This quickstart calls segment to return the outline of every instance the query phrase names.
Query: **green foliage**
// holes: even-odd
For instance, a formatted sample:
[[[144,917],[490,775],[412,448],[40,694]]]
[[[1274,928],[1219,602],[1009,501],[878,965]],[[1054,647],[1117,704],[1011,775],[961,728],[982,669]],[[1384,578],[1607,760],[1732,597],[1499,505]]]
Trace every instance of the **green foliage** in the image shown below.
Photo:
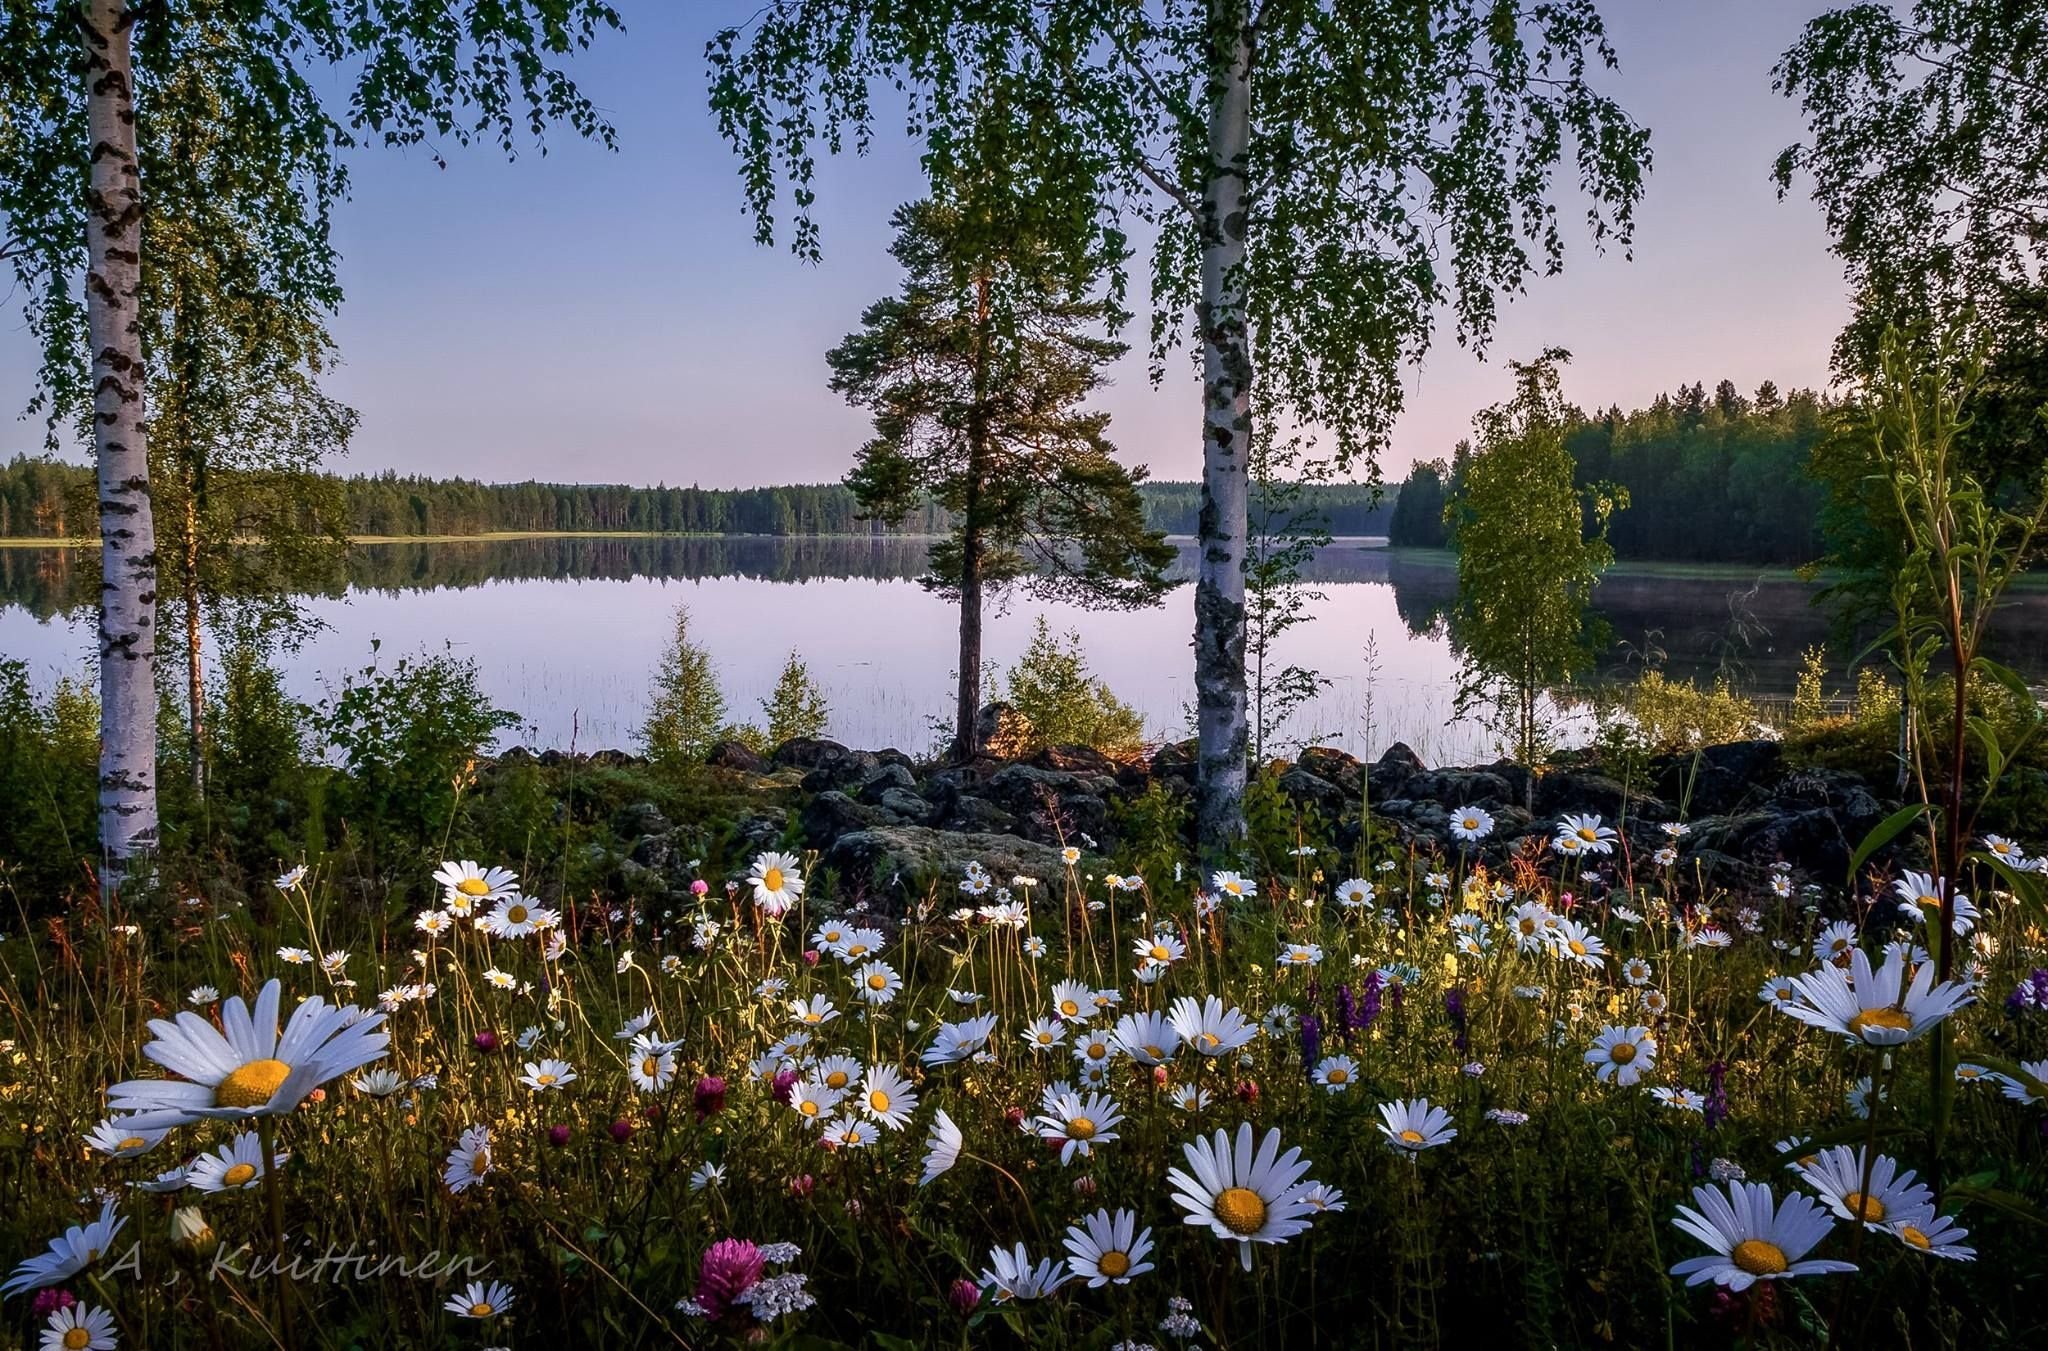
[[[1563,437],[1564,417],[1557,367],[1569,355],[1553,349],[1532,363],[1515,363],[1520,390],[1514,400],[1483,411],[1475,421],[1478,443],[1446,514],[1458,552],[1458,597],[1450,626],[1453,645],[1464,664],[1458,699],[1459,712],[1491,717],[1509,752],[1526,765],[1540,762],[1549,738],[1539,711],[1541,698],[1589,666],[1598,647],[1598,627],[1587,619],[1591,588],[1613,556],[1603,537],[1608,515],[1628,500],[1597,491],[1586,514]],[[1596,533],[1587,535],[1585,514],[1592,516]]]
[[[1103,370],[1125,347],[1095,332],[1115,322],[1114,305],[1099,294],[1104,259],[1093,246],[1049,232],[1030,188],[1023,200],[983,184],[953,185],[958,200],[925,200],[898,209],[892,253],[905,271],[902,292],[868,306],[860,329],[828,353],[833,388],[872,414],[875,433],[846,479],[866,514],[896,522],[933,500],[957,517],[955,528],[932,546],[926,585],[960,604],[955,754],[971,758],[979,709],[982,612],[987,594],[1022,581],[1035,592],[1113,608],[1150,604],[1163,594],[1173,550],[1148,526],[1136,486],[1143,474],[1118,463],[1107,435],[1108,415],[1082,406],[1104,383]],[[1001,133],[1002,119],[991,117],[982,134]]]
[[[313,723],[320,737],[333,749],[347,777],[340,783],[337,805],[345,823],[364,847],[363,874],[374,880],[386,870],[418,866],[454,830],[457,806],[473,775],[476,759],[500,731],[517,723],[515,715],[490,704],[481,690],[475,662],[442,653],[418,658],[402,657],[387,671],[373,662],[345,680],[339,693],[316,713]]]
[[[1141,715],[1117,698],[1105,682],[1090,673],[1078,633],[1070,632],[1057,639],[1040,617],[1029,645],[1007,674],[1003,695],[1025,723],[1014,744],[990,748],[1007,755],[1027,755],[1048,745],[1085,745],[1117,759],[1134,759],[1143,752],[1144,730]]]
[[[684,764],[700,762],[709,746],[722,735],[727,709],[710,652],[690,639],[688,608],[679,604],[674,614],[672,642],[656,675],[647,717],[639,733],[644,753],[658,764]]]
[[[1824,548],[1817,524],[1827,489],[1809,470],[1809,458],[1829,427],[1837,405],[1811,390],[1782,393],[1768,380],[1747,397],[1725,379],[1711,392],[1700,382],[1657,397],[1648,407],[1624,413],[1618,406],[1590,414],[1569,405],[1559,410],[1565,447],[1573,458],[1575,481],[1583,491],[1616,484],[1628,496],[1628,510],[1610,521],[1607,540],[1618,558],[1716,562],[1741,561],[1798,565],[1813,561]],[[1417,461],[1402,486],[1389,537],[1394,545],[1437,548],[1449,545],[1440,506],[1460,492],[1472,447],[1461,441],[1450,461]]]
[[[308,811],[316,772],[309,766],[315,750],[312,711],[286,694],[280,674],[259,644],[245,639],[224,649],[210,685],[206,716],[212,731],[209,748],[208,783],[221,828],[232,838],[239,838],[265,862],[295,855],[293,829]]]
[[[829,720],[829,705],[824,691],[811,674],[798,652],[792,650],[774,687],[762,703],[765,725],[765,743],[771,748],[793,739],[816,738],[823,735]]]
[[[1245,240],[1246,321],[1259,357],[1259,414],[1326,430],[1342,459],[1382,443],[1404,403],[1403,362],[1425,348],[1443,307],[1455,313],[1459,339],[1483,344],[1494,326],[1498,293],[1563,263],[1564,235],[1551,194],[1561,168],[1580,185],[1593,240],[1628,244],[1649,158],[1648,133],[1594,85],[1595,73],[1617,63],[1595,3],[1569,0],[1514,17],[1481,0],[1434,0],[1408,22],[1333,22],[1324,7],[1174,1],[1159,7],[1043,5],[1031,0],[941,0],[908,8],[832,0],[768,10],[709,43],[713,110],[741,162],[746,201],[764,243],[774,238],[784,184],[795,199],[790,242],[803,257],[821,252],[813,210],[819,147],[865,146],[883,112],[874,91],[901,89],[935,186],[985,175],[1007,183],[1039,178],[1045,214],[1072,236],[1097,235],[1117,254],[1139,218],[1156,228],[1150,269],[1154,368],[1193,331],[1202,295],[1203,244],[1222,232],[1202,215],[1205,188],[1226,173],[1245,181],[1247,218],[1226,223]],[[1243,163],[1217,166],[1209,137],[1211,101],[1222,97],[1227,34],[1248,31],[1257,97]],[[991,104],[1040,114],[1024,144],[992,144],[975,131]],[[1426,205],[1410,188],[1428,182]]]
[[[1668,752],[1684,751],[1768,734],[1772,728],[1763,709],[1735,691],[1724,675],[1703,690],[1691,680],[1674,681],[1653,670],[1639,677],[1627,691],[1622,705],[1644,743],[1653,750]]]
[[[1328,469],[1321,464],[1303,464],[1300,443],[1278,444],[1264,431],[1255,439],[1252,469],[1252,502],[1245,574],[1247,683],[1251,717],[1251,755],[1254,763],[1265,760],[1270,744],[1295,713],[1315,700],[1332,682],[1317,671],[1279,659],[1278,644],[1285,632],[1313,618],[1312,606],[1326,595],[1301,583],[1302,571],[1333,536],[1308,499],[1305,480]],[[1297,729],[1290,740],[1297,746],[1327,734],[1327,729]],[[1280,476],[1291,469],[1301,475],[1291,481]]]
[[[15,885],[30,895],[53,897],[86,880],[81,861],[92,852],[97,806],[97,702],[88,686],[69,677],[59,681],[48,694],[38,698],[29,683],[25,661],[0,658],[0,805],[0,861],[12,867]]]

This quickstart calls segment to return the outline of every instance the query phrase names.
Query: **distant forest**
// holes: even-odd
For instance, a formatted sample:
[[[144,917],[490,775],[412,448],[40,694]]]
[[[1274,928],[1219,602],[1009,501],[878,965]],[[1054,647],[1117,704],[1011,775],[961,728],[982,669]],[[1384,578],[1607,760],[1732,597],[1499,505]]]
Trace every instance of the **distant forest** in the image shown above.
[[[1834,408],[1824,396],[1804,389],[1782,394],[1768,382],[1746,396],[1725,380],[1711,393],[1699,382],[1658,398],[1645,410],[1576,413],[1566,436],[1580,483],[1609,482],[1627,489],[1630,505],[1611,522],[1610,539],[1622,559],[1803,564],[1821,556],[1819,521],[1826,491],[1806,473],[1809,455]],[[482,482],[387,473],[342,479],[353,535],[406,538],[510,532],[647,532],[680,534],[796,536],[939,534],[951,527],[949,513],[931,504],[894,527],[861,518],[851,491],[841,484],[788,485],[747,489]],[[1396,546],[1444,547],[1443,505],[1456,488],[1470,447],[1461,444],[1449,460],[1418,462],[1398,489],[1345,483],[1312,485],[1304,503],[1337,536],[1387,535]],[[83,537],[94,529],[91,471],[59,462],[19,457],[0,467],[0,537]],[[1161,480],[1140,485],[1152,526],[1178,536],[1196,534],[1199,484]]]
[[[1612,483],[1628,490],[1629,505],[1612,519],[1609,538],[1619,559],[1678,561],[1734,561],[1794,565],[1808,563],[1824,553],[1819,526],[1826,490],[1808,474],[1809,453],[1825,429],[1834,406],[1823,396],[1804,389],[1782,394],[1768,381],[1747,397],[1725,379],[1711,395],[1700,382],[1657,398],[1648,409],[1575,415],[1565,437],[1580,484]],[[1462,442],[1450,461],[1417,462],[1401,486],[1388,532],[1391,544],[1416,547],[1444,547],[1443,506],[1456,491],[1471,449]]]
[[[637,532],[789,536],[944,533],[952,524],[949,513],[931,504],[894,526],[860,518],[852,492],[842,484],[788,485],[746,489],[538,483],[495,484],[389,473],[342,479],[352,535],[402,538],[506,532]],[[92,473],[82,466],[19,457],[0,467],[0,538],[86,536],[94,530]],[[1377,499],[1367,484],[1325,484],[1310,487],[1306,500],[1336,535],[1384,535],[1392,514],[1391,492]],[[1171,534],[1195,534],[1200,492],[1196,483],[1163,481],[1141,485],[1150,524]]]

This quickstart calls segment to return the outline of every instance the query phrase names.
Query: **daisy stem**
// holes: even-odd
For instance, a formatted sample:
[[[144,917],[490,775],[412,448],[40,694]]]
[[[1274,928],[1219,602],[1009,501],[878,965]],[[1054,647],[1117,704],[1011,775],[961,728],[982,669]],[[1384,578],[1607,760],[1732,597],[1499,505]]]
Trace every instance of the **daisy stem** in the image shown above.
[[[275,1117],[265,1115],[258,1120],[258,1130],[263,1160],[263,1187],[267,1198],[277,1263],[279,1322],[282,1342],[289,1351],[297,1345],[293,1318],[291,1285],[284,1261],[285,1241],[283,1194],[278,1180],[275,1152]]]

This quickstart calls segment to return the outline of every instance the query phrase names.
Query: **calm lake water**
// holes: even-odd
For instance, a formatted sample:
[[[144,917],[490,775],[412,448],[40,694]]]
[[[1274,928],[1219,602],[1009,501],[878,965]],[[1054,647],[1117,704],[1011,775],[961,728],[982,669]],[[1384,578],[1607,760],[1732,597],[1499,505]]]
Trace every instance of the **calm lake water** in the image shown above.
[[[507,741],[581,749],[630,746],[678,604],[690,606],[694,637],[713,651],[734,716],[754,715],[791,649],[800,650],[831,699],[831,736],[857,746],[928,750],[939,737],[932,720],[951,708],[955,611],[917,585],[926,545],[913,539],[555,537],[357,546],[346,585],[301,601],[322,628],[283,663],[294,694],[313,701],[370,660],[373,639],[384,658],[443,649],[477,660],[487,694],[524,720]],[[1381,541],[1351,539],[1321,550],[1306,581],[1322,594],[1313,620],[1284,636],[1279,660],[1317,668],[1335,683],[1286,730],[1372,755],[1399,738],[1434,763],[1491,756],[1484,728],[1451,720],[1456,662],[1438,621],[1456,586],[1449,557],[1384,549]],[[1617,638],[1604,673],[1621,675],[1649,656],[1670,674],[1708,680],[1723,669],[1753,693],[1789,695],[1803,649],[1826,640],[1826,617],[1810,605],[1813,586],[1781,574],[1732,570],[1711,576],[1622,567],[1603,582],[1595,598]],[[1005,669],[1027,644],[1037,616],[1081,634],[1095,672],[1142,712],[1154,736],[1183,736],[1191,703],[1191,588],[1182,584],[1157,609],[1096,613],[1019,594],[987,623],[987,657]],[[39,682],[90,671],[97,551],[55,548],[0,548],[0,654],[27,660]],[[1999,655],[2033,679],[2048,669],[2048,593],[2030,592],[2013,601]],[[1178,576],[1192,577],[1193,547],[1184,542]],[[1367,669],[1367,643],[1376,644],[1377,671]]]

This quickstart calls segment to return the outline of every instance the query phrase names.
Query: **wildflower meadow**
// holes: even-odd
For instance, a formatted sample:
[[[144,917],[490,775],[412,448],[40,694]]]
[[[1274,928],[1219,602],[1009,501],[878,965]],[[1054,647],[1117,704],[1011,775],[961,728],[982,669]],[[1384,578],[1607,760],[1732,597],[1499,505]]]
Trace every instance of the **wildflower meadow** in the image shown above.
[[[6,1324],[39,1347],[921,1346],[2023,1345],[2040,1330],[2037,1206],[2048,1090],[2048,973],[2039,916],[1999,884],[2031,878],[2019,844],[1988,838],[1977,895],[1913,872],[1855,895],[1775,868],[1756,895],[1701,890],[1676,861],[1685,824],[1647,859],[1598,816],[1568,816],[1550,841],[1491,867],[1474,861],[1492,821],[1463,812],[1459,856],[1299,850],[1287,875],[1115,876],[1074,846],[1057,877],[997,877],[976,866],[895,914],[838,902],[796,856],[771,852],[702,874],[681,908],[551,908],[501,865],[447,862],[425,908],[362,916],[335,905],[318,870],[294,869],[244,905],[176,897],[170,916],[79,912],[0,943],[0,1100],[6,1115]]]

